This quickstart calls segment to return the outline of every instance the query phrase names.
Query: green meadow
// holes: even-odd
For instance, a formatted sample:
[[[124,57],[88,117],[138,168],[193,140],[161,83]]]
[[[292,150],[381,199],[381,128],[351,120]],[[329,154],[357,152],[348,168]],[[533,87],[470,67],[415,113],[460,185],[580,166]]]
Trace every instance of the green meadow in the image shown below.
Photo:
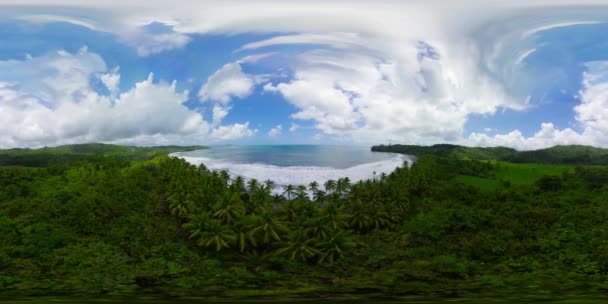
[[[488,177],[482,177],[463,174],[459,174],[454,179],[465,184],[478,187],[485,190],[495,190],[501,186],[518,185],[523,185],[532,184],[540,178],[544,176],[560,176],[566,173],[574,173],[575,166],[561,165],[533,164],[524,163],[523,164],[500,161],[489,161],[493,167]]]

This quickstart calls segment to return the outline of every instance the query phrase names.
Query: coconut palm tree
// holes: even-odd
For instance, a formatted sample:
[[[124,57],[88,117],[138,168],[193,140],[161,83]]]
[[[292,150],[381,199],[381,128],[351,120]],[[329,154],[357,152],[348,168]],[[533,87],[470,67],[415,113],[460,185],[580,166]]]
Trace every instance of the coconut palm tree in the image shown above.
[[[269,193],[273,192],[272,191],[276,186],[277,185],[273,181],[269,179],[264,182],[264,186],[265,190]]]
[[[320,202],[324,200],[326,196],[326,193],[322,190],[318,189],[317,191],[313,192],[313,198],[316,202]]]
[[[319,190],[319,183],[315,181],[313,181],[308,185],[309,187],[309,189],[313,194]]]
[[[366,232],[370,224],[370,218],[368,214],[367,206],[365,206],[362,202],[358,199],[350,203],[349,210],[348,209],[349,215],[349,225],[351,228],[360,232]]]
[[[335,234],[328,238],[317,242],[316,247],[318,248],[319,256],[318,263],[321,264],[326,263],[332,265],[334,262],[336,260],[343,257],[346,250],[353,248],[355,244],[349,235],[344,231],[339,231],[335,233]]]
[[[190,216],[188,223],[187,223],[182,226],[190,232],[190,238],[193,238],[199,235],[203,232],[205,231],[205,226],[211,219],[208,213],[204,212],[202,212]]]
[[[376,206],[376,207],[367,209],[369,219],[368,228],[379,230],[385,228],[395,221],[395,216],[390,213],[380,206]]]
[[[295,188],[293,185],[290,184],[285,186],[284,185],[283,190],[284,190],[283,195],[287,195],[288,200],[291,200],[292,195],[294,194]]]
[[[253,193],[258,189],[259,185],[257,179],[252,178],[254,179],[250,179],[247,183],[248,193],[251,194]]]
[[[228,172],[225,170],[221,170],[219,173],[219,178],[224,186],[227,186],[230,180],[230,176]]]
[[[267,244],[273,241],[279,241],[282,239],[282,235],[287,229],[286,225],[275,216],[269,208],[263,207],[257,211],[253,220],[252,230],[257,239],[263,243]]]
[[[183,185],[181,185],[168,197],[169,207],[170,212],[178,218],[182,218],[188,216],[190,211],[193,207],[194,203],[192,200],[191,196]]]
[[[202,163],[198,166],[197,171],[198,175],[200,176],[204,176],[208,174],[209,172],[208,168],[203,164]]]
[[[253,224],[253,218],[249,216],[244,216],[234,223],[233,228],[235,235],[234,242],[236,245],[240,252],[244,252],[248,245],[257,246],[257,243],[254,235]]]
[[[288,240],[282,243],[280,248],[276,252],[276,254],[285,256],[292,260],[306,261],[310,259],[320,253],[314,246],[315,240],[307,235],[303,228],[300,228],[295,231],[289,234]]]
[[[328,193],[333,193],[333,192],[336,188],[336,181],[333,180],[329,180],[324,183],[325,192],[326,191]]]
[[[296,187],[296,196],[297,200],[301,201],[305,201],[308,200],[307,188],[303,185],[300,185]]]
[[[231,246],[229,244],[234,240],[235,236],[233,231],[230,226],[224,225],[220,222],[216,220],[210,220],[206,226],[206,230],[201,233],[198,237],[197,244],[201,246],[208,247],[215,247],[216,251],[220,251],[224,248],[228,248]]]
[[[321,211],[320,219],[322,224],[329,226],[333,230],[339,230],[344,228],[348,226],[348,216],[345,211],[344,207],[340,204],[336,202],[331,202],[324,207]]]
[[[350,179],[347,177],[343,178],[341,178],[337,181],[335,189],[336,193],[341,197],[347,193],[350,187]]]
[[[224,248],[229,248],[231,243],[235,237],[234,232],[230,226],[224,225],[219,220],[210,219],[208,214],[202,213],[192,217],[190,222],[183,226],[191,232],[190,238],[194,238],[199,246],[206,247],[215,247],[216,251],[220,251]]]
[[[295,220],[298,216],[300,211],[299,208],[299,203],[295,201],[290,200],[283,203],[280,208],[279,213],[283,218],[289,222],[294,222]]]
[[[245,192],[245,185],[244,178],[241,176],[237,176],[233,181],[231,185],[231,189],[234,191],[243,192]]]
[[[218,219],[222,221],[223,223],[230,224],[236,220],[240,217],[244,215],[246,210],[243,202],[241,199],[239,194],[234,192],[228,192],[218,197],[217,201],[213,207],[213,217]]]

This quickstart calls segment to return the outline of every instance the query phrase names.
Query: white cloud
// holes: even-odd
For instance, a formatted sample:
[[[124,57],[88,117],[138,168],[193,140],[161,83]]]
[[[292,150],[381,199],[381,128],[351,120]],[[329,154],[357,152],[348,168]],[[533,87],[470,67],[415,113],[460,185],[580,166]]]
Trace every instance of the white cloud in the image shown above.
[[[144,57],[172,50],[181,48],[188,44],[191,40],[190,36],[180,33],[173,32],[163,33],[150,33],[145,31],[144,29],[139,28],[121,34],[121,40],[128,45],[136,49],[138,55]]]
[[[110,0],[102,1],[50,0],[5,0],[2,5],[28,4],[41,7],[49,5],[67,8],[72,15],[97,17],[62,21],[93,26],[100,30],[115,33],[143,55],[180,47],[188,43],[189,34],[279,33],[278,36],[247,44],[240,49],[251,52],[275,45],[304,44],[316,46],[325,51],[313,51],[297,55],[288,67],[296,78],[266,85],[264,89],[282,95],[298,109],[291,118],[312,121],[323,134],[369,142],[392,140],[413,143],[433,143],[462,140],[464,126],[471,114],[491,115],[499,109],[523,109],[529,106],[527,96],[516,95],[507,83],[516,77],[512,63],[524,61],[536,46],[530,44],[535,34],[554,28],[604,22],[589,5],[606,4],[604,0],[539,0],[491,1],[474,0],[460,1],[354,1],[345,6],[340,0],[280,1],[186,1],[177,6],[166,1],[149,0],[144,7],[138,2]],[[227,64],[210,77],[199,93],[201,101],[213,101],[223,106],[214,112],[214,124],[222,120],[232,99],[249,97],[255,85],[261,82],[256,76],[243,73],[239,61]],[[588,112],[594,103],[580,107],[580,124],[601,131],[598,114]],[[155,22],[170,26],[172,31],[164,36],[141,31],[142,26]],[[556,138],[569,135],[546,125],[542,130],[555,133]],[[514,132],[508,140],[520,138]],[[7,8],[5,14],[15,13]]]
[[[527,58],[532,54],[538,50],[535,48],[524,51],[520,54],[515,61],[515,64],[521,64]]]
[[[281,135],[282,133],[282,125],[279,124],[273,128],[268,132],[268,136],[273,137],[277,137]]]
[[[295,65],[295,75],[293,80],[274,85],[270,84],[264,86],[265,91],[279,93],[300,110],[292,115],[294,119],[315,121],[317,128],[326,134],[340,137],[349,136],[354,140],[363,142],[393,140],[423,143],[438,141],[453,140],[461,135],[467,116],[472,113],[491,114],[499,107],[521,108],[523,104],[509,98],[492,84],[478,79],[476,84],[466,88],[454,82],[449,74],[438,60],[424,58],[420,59],[417,51],[411,53],[408,62],[417,62],[415,66],[407,67],[395,62],[387,62],[370,54],[354,55],[331,51],[312,51],[298,56]]]
[[[94,22],[90,20],[82,19],[71,17],[58,15],[46,14],[37,14],[33,15],[26,15],[18,17],[18,19],[25,21],[36,23],[50,23],[57,22],[68,23],[79,26],[87,28],[91,30],[99,30],[98,26]]]
[[[359,34],[353,33],[341,33],[319,34],[313,33],[315,34],[300,34],[280,36],[274,37],[264,40],[253,42],[246,44],[239,49],[239,51],[248,50],[253,50],[276,45],[299,44],[318,44],[331,46],[337,48],[345,48],[349,46],[357,46],[360,40]]]
[[[217,126],[223,117],[225,109],[219,108],[214,111],[214,124],[210,125],[198,111],[188,109],[183,103],[188,100],[188,91],[177,92],[175,83],[155,82],[152,74],[146,79],[137,83],[125,93],[117,94],[118,69],[108,70],[103,60],[97,55],[82,49],[74,54],[63,51],[21,61],[14,60],[0,61],[0,147],[28,147],[87,142],[103,142],[149,144],[178,143],[205,143],[209,141],[233,140],[254,135],[258,131],[249,129],[249,123]],[[115,94],[104,96],[92,89],[91,81],[97,77]]]
[[[248,75],[243,72],[239,63],[233,62],[225,65],[209,77],[206,83],[201,88],[198,94],[198,96],[202,102],[209,101],[218,102],[225,105],[229,104],[233,98],[244,98],[250,95],[255,85],[255,81],[253,77]]]
[[[212,110],[212,116],[213,118],[212,125],[215,126],[219,125],[229,112],[230,108],[228,107],[224,107],[220,105],[214,105],[213,109]]]
[[[584,73],[582,89],[579,93],[579,97],[581,104],[575,107],[576,119],[582,126],[586,128],[586,132],[595,134],[601,137],[596,139],[608,146],[608,62],[592,62],[587,64],[588,71]]]
[[[552,23],[541,25],[539,26],[526,31],[522,34],[523,38],[528,38],[528,37],[539,33],[545,31],[564,27],[568,27],[580,25],[592,25],[601,23],[603,22],[597,21],[563,21],[565,22]]]
[[[589,139],[569,128],[562,130],[556,129],[552,123],[542,123],[539,131],[530,137],[526,137],[518,130],[505,134],[500,134],[490,137],[485,134],[475,133],[471,134],[465,143],[470,145],[481,146],[501,146],[512,147],[521,150],[529,150],[545,148],[557,145],[586,144],[590,144]]]
[[[120,82],[120,78],[119,67],[116,67],[108,73],[101,74],[99,77],[101,81],[106,87],[110,93],[111,96],[115,96],[119,91],[119,87],[118,86]]]
[[[249,122],[242,124],[236,123],[231,125],[223,126],[218,127],[212,130],[211,135],[212,139],[222,141],[227,141],[239,139],[253,136],[257,133],[257,129],[253,130],[249,128]]]
[[[608,147],[608,62],[592,62],[587,64],[588,71],[584,73],[582,87],[578,97],[582,103],[574,107],[575,118],[583,131],[577,132],[570,128],[566,128],[562,130],[556,129],[552,123],[543,123],[540,129],[533,136],[525,137],[518,129],[507,134],[499,134],[492,137],[485,134],[475,133],[471,134],[466,142],[471,145],[494,146],[506,146],[524,150],[537,149],[558,145],[581,144]]]
[[[291,127],[289,128],[289,132],[295,132],[299,127],[299,125],[294,123],[291,123]]]

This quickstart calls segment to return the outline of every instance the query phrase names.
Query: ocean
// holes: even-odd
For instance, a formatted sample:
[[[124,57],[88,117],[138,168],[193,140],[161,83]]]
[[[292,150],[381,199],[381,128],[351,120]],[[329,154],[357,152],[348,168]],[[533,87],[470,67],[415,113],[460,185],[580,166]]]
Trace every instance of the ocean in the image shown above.
[[[373,178],[383,173],[389,173],[406,162],[411,162],[411,158],[405,155],[379,152],[371,152],[369,147],[317,145],[258,145],[254,146],[219,146],[204,150],[176,153],[172,154],[196,165],[203,164],[212,170],[226,170],[232,177],[241,176],[246,179],[256,179],[261,182],[270,179],[280,186],[289,185],[306,185],[313,181],[317,181],[321,186],[326,180],[348,177],[354,182],[361,180]]]

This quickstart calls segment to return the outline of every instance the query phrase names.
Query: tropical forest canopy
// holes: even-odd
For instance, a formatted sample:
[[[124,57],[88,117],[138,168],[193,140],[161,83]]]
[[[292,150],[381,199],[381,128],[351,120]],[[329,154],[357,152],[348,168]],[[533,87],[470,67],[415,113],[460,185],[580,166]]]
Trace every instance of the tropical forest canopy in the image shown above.
[[[312,295],[339,293],[362,293],[388,296],[405,294],[524,293],[562,294],[571,292],[600,293],[608,289],[608,166],[594,166],[596,161],[575,166],[507,162],[510,156],[526,155],[526,160],[545,154],[516,152],[501,148],[475,151],[495,157],[466,157],[417,153],[417,162],[371,180],[354,183],[345,178],[321,184],[281,186],[282,195],[272,195],[277,186],[271,181],[244,180],[166,155],[170,152],[198,147],[139,148],[104,145],[81,145],[35,150],[10,150],[0,151],[0,295],[99,294],[128,294],[141,293],[183,295]],[[547,150],[556,157],[542,162],[564,164],[583,147],[560,147]],[[414,147],[390,146],[392,152],[412,153]]]

